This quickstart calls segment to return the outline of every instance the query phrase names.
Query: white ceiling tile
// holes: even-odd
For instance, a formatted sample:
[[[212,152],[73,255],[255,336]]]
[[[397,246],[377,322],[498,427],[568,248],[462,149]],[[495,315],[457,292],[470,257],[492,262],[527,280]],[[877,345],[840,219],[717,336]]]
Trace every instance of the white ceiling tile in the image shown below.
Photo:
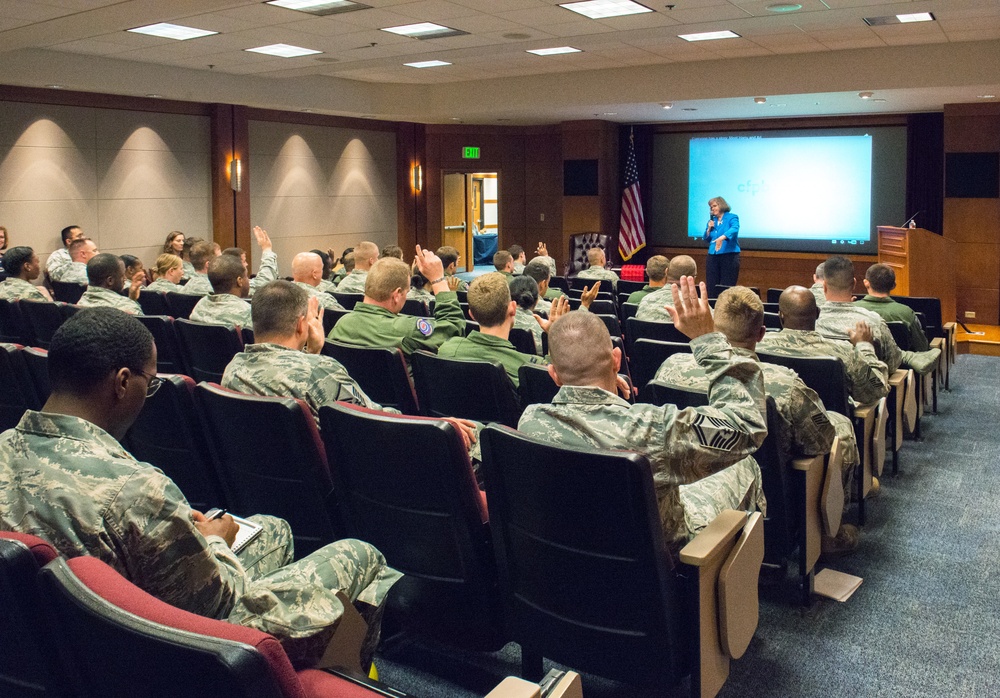
[[[556,24],[569,23],[580,21],[581,15],[557,6],[550,6],[531,9],[526,9],[510,12],[494,12],[495,15],[513,22],[529,26],[544,26]],[[585,20],[591,22],[594,20]]]
[[[988,29],[951,32],[947,33],[947,39],[954,42],[971,41],[983,41],[992,40],[1000,38],[1000,29],[994,28],[986,28]]]
[[[749,17],[748,13],[733,5],[727,3],[723,5],[715,5],[701,8],[683,9],[676,9],[669,13],[669,17],[674,21],[685,24],[712,23],[736,19],[743,19]]]

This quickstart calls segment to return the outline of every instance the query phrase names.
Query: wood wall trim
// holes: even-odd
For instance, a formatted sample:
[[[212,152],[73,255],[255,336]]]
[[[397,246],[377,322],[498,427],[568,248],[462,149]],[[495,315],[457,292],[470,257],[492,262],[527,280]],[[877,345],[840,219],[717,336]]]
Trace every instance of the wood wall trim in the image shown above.
[[[752,119],[697,122],[681,122],[661,123],[652,125],[655,133],[672,133],[773,130],[784,130],[806,128],[834,128],[888,126],[906,126],[909,114],[874,114],[872,115],[850,115],[823,117],[800,117],[781,119]]]
[[[834,255],[827,253],[753,250],[741,250],[741,258],[779,259],[791,259],[823,261]],[[658,254],[668,256],[682,254],[693,256],[697,254],[707,254],[705,247],[672,247],[650,246],[651,254]],[[878,262],[878,255],[844,255],[855,261],[873,263]]]
[[[212,105],[210,131],[211,168],[210,172],[213,230],[213,240],[224,248],[230,246],[235,239],[236,212],[234,202],[234,194],[229,183],[227,171],[233,150],[233,111],[231,105],[217,104]]]
[[[230,246],[236,246],[246,251],[251,268],[256,268],[258,260],[253,259],[256,249],[252,242],[252,231],[250,194],[252,179],[252,170],[249,140],[249,127],[248,108],[243,106],[232,106],[232,151],[233,157],[241,159],[242,169],[242,186],[240,192],[231,192],[234,200],[234,228],[230,232]]]
[[[302,112],[245,107],[248,120],[309,125],[328,127],[375,131],[396,132],[400,122]]]
[[[207,116],[212,114],[212,105],[198,102],[189,102],[154,98],[42,88],[36,88],[6,85],[0,85],[0,101],[19,102],[136,111]]]

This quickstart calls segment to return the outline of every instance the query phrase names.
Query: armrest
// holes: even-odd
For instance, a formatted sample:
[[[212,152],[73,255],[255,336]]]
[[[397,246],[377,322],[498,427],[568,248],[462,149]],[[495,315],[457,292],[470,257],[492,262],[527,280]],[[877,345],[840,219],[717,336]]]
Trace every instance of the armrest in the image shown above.
[[[870,403],[856,406],[853,411],[853,418],[857,421],[864,421],[870,418],[874,419],[876,413],[877,403]]]
[[[842,463],[844,456],[844,446],[839,437],[835,437],[827,461],[827,468],[821,495],[820,506],[824,531],[830,536],[835,536],[839,530],[843,514],[845,495],[843,486]]]
[[[369,627],[366,622],[343,591],[337,590],[336,595],[344,609],[343,614],[327,647],[322,657],[318,663],[316,668],[341,667],[347,669],[349,673],[366,674],[361,670],[360,658],[361,650]]]
[[[491,691],[485,698],[540,698],[541,693],[538,684],[527,681],[516,677],[511,676],[506,678]]]
[[[735,660],[743,656],[757,628],[759,616],[758,585],[760,569],[764,556],[764,527],[762,514],[754,512],[749,517],[739,540],[720,571],[718,589],[721,645],[724,651]]]
[[[720,555],[728,554],[728,546],[736,535],[747,522],[747,513],[733,510],[724,510],[706,527],[681,549],[679,556],[682,562],[697,567],[705,566],[716,560]]]
[[[795,459],[791,461],[791,465],[792,469],[808,473],[811,471],[820,469],[823,467],[824,459],[822,455],[818,455],[812,457]]]

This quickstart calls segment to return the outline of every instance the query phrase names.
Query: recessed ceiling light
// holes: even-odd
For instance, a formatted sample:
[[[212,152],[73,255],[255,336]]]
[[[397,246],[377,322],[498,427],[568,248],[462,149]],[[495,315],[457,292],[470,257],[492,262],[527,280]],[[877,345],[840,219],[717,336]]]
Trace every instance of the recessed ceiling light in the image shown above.
[[[683,108],[682,110],[686,112],[692,112],[697,111],[697,108]]]
[[[166,23],[158,23],[126,30],[130,32],[178,40],[187,40],[217,34],[218,32],[199,29],[185,26]]]
[[[934,21],[934,17],[932,13],[926,12],[921,13],[897,14],[896,17],[901,23],[923,22],[930,21]]]
[[[527,50],[526,52],[540,56],[545,56],[565,54],[579,52],[582,50],[568,46],[563,46],[561,47],[555,47],[551,48]]]
[[[371,8],[365,4],[348,0],[268,0],[265,4],[271,5],[321,16]]]
[[[618,114],[617,112],[603,112],[602,115],[607,116],[614,116]]]
[[[661,107],[666,110],[672,109],[673,107],[674,106],[672,102],[666,102],[660,104]]]
[[[380,30],[400,35],[420,39],[442,38],[467,34],[467,32],[428,22],[384,28]]]
[[[163,95],[152,93],[144,95],[148,98],[161,98],[162,96]]]
[[[428,68],[452,65],[451,63],[438,60],[429,60],[426,61],[415,62],[403,64],[406,66],[414,68]]]
[[[678,37],[689,42],[711,40],[715,40],[731,38],[740,38],[740,35],[728,30],[721,31],[707,32],[681,35],[678,35]]]
[[[754,97],[753,101],[757,104],[763,104],[767,101],[766,97]]]
[[[777,3],[768,5],[764,8],[770,12],[781,13],[785,13],[797,11],[802,9],[802,4],[796,3]]]
[[[874,93],[870,91],[863,91],[858,93],[859,98],[866,100],[871,99],[874,95]]]
[[[559,5],[564,8],[593,19],[599,19],[652,12],[654,10],[631,0],[588,0]]]
[[[318,54],[323,52],[319,51],[280,43],[276,44],[246,49],[245,51],[258,53],[285,58],[291,58]]]
[[[996,95],[992,94],[984,94],[980,95],[977,95],[977,98],[982,99],[992,99],[996,98]]]
[[[304,113],[313,113],[314,110],[310,108],[303,108],[301,111]]]
[[[45,85],[46,88],[59,90],[60,89],[65,89],[65,86],[61,84],[49,84]]]
[[[883,103],[887,102],[887,99],[883,98],[874,98],[870,101],[874,102]]]

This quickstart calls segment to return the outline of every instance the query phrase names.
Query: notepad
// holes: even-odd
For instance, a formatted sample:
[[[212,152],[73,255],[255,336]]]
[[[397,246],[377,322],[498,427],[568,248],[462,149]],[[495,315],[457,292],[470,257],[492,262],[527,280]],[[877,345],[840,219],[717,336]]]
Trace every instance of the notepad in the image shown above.
[[[814,581],[814,593],[842,602],[848,600],[863,582],[862,578],[827,568],[816,574]]]
[[[263,527],[255,522],[237,516],[231,515],[233,519],[239,526],[239,530],[233,543],[230,549],[235,553],[239,553],[262,532]]]

